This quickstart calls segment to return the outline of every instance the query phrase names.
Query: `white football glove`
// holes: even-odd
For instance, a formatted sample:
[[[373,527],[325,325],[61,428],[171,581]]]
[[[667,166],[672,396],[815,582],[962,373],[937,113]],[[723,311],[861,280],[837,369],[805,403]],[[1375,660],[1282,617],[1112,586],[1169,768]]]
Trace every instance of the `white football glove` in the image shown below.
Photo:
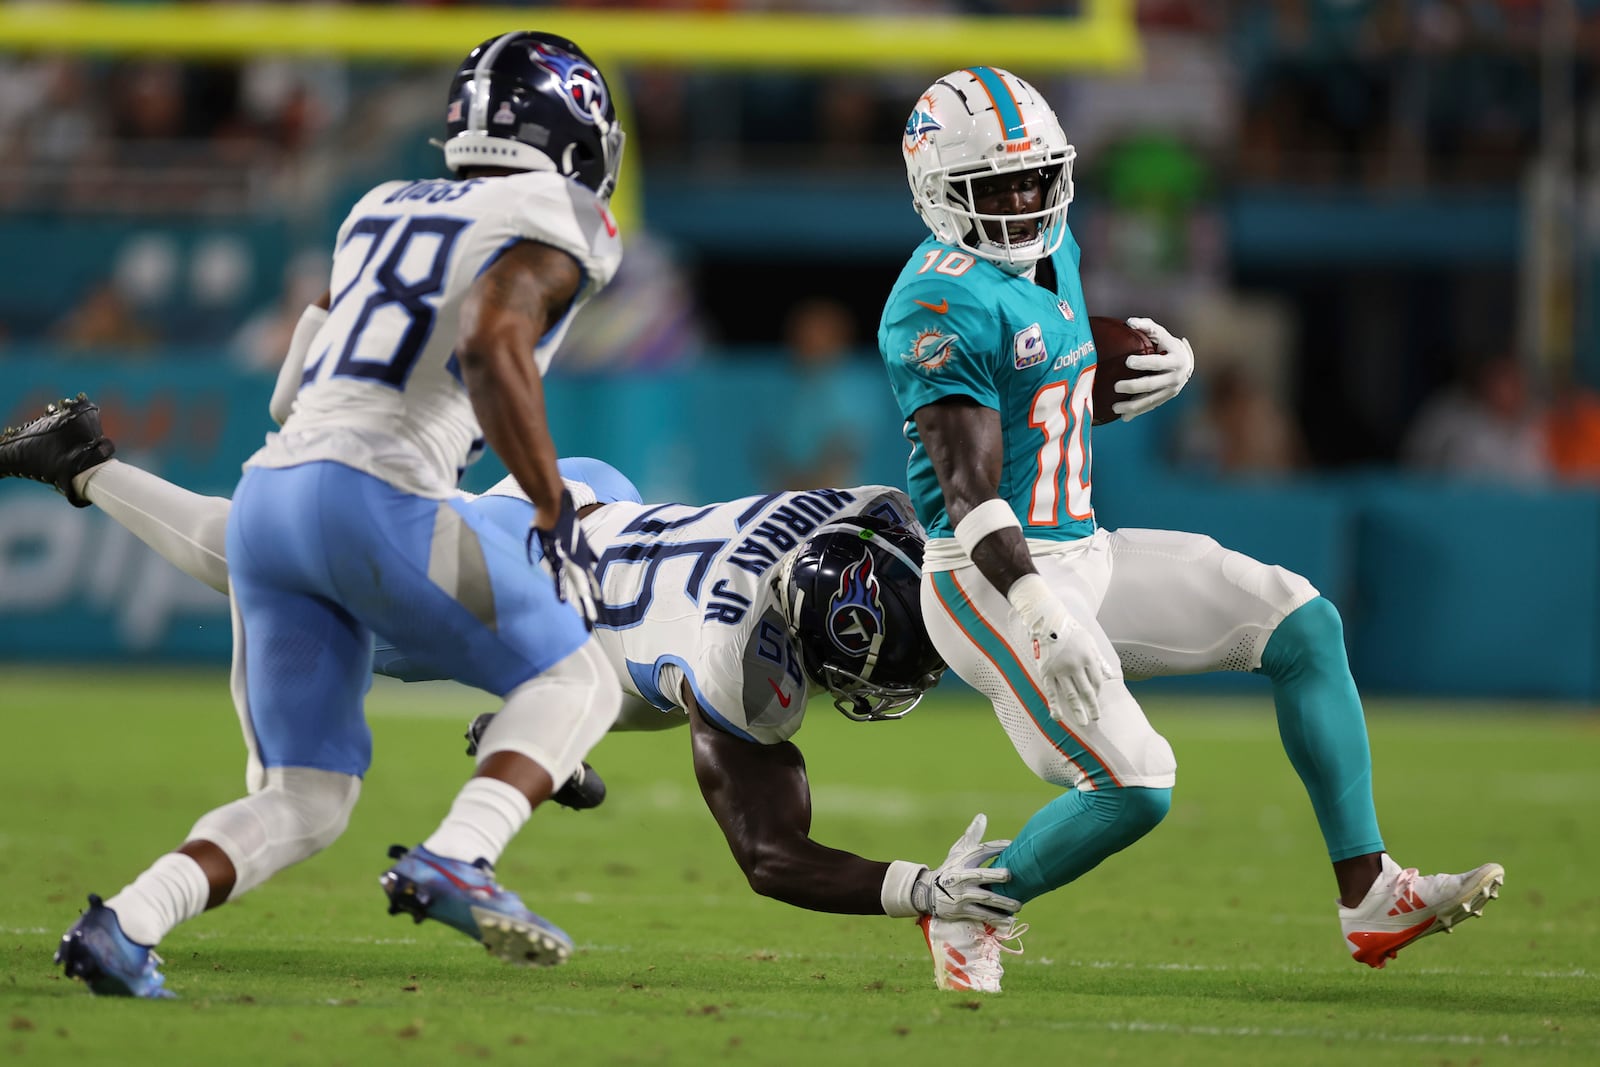
[[[1120,401],[1112,405],[1112,411],[1125,422],[1155,408],[1178,395],[1193,373],[1194,361],[1192,349],[1187,340],[1175,337],[1164,327],[1149,318],[1128,318],[1126,324],[1147,336],[1158,349],[1156,354],[1138,354],[1127,357],[1126,366],[1131,370],[1147,372],[1140,376],[1116,382],[1114,388],[1117,393],[1130,395],[1131,399]]]
[[[1008,594],[1008,600],[1024,621],[1033,640],[1033,653],[1052,719],[1066,724],[1068,716],[1079,725],[1087,726],[1099,718],[1098,691],[1102,682],[1116,673],[1104,658],[1089,631],[1072,618],[1065,605],[1051,592],[1041,576],[1035,573],[1016,580]]]
[[[981,866],[1009,846],[1010,840],[982,841],[986,826],[986,815],[979,813],[951,848],[943,865],[932,871],[925,869],[917,877],[911,891],[911,902],[919,913],[947,920],[967,919],[995,923],[1005,920],[1021,907],[1021,902],[988,889],[984,886],[1007,882],[1011,876],[1008,869]]]

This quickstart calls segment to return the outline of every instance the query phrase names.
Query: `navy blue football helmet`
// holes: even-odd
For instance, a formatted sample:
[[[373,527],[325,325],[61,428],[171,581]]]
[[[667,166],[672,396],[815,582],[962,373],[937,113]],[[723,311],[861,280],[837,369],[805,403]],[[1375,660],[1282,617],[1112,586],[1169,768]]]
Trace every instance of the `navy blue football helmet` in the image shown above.
[[[926,632],[920,608],[921,566],[925,540],[918,530],[869,515],[840,518],[820,527],[782,560],[775,578],[778,602],[809,678],[832,694],[836,708],[855,722],[895,719],[906,715],[946,669]]]
[[[533,170],[553,170],[583,184],[607,200],[615,187],[624,141],[609,88],[597,67],[575,43],[557,35],[535,31],[515,31],[486,41],[467,55],[451,83],[446,116],[448,134],[443,144],[446,164],[453,171],[475,166]]]

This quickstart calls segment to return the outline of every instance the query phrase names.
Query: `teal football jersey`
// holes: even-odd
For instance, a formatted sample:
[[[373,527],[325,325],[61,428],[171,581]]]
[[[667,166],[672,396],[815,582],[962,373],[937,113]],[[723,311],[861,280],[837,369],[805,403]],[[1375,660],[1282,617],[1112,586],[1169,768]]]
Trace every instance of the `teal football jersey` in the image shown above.
[[[877,339],[912,448],[908,464],[908,490],[929,537],[953,537],[940,485],[911,415],[919,408],[947,396],[964,396],[1000,413],[1004,455],[998,494],[1009,502],[1029,538],[1074,541],[1096,529],[1090,501],[1092,390],[1096,357],[1078,272],[1079,250],[1070,233],[1052,257],[1058,286],[1054,293],[1030,280],[1010,275],[988,261],[929,237],[920,245],[900,275],[886,303]]]

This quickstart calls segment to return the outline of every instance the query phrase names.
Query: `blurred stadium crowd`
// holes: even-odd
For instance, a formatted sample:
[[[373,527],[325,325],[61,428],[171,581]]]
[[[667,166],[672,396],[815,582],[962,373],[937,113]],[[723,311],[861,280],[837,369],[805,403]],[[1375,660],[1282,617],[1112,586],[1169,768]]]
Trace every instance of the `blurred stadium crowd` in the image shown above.
[[[1593,255],[1583,209],[1600,131],[1600,4],[1517,0],[1141,0],[1142,71],[1123,77],[1030,76],[1052,98],[1079,153],[1073,220],[1096,313],[1151,315],[1188,331],[1202,362],[1195,389],[1165,432],[1168,459],[1183,471],[1256,476],[1378,462],[1526,483],[1600,480],[1600,332],[1587,319]],[[272,369],[305,302],[325,288],[326,244],[350,200],[377,179],[437,173],[438,67],[257,58],[241,63],[0,55],[0,263],[17,282],[0,301],[0,359],[181,356]],[[641,164],[646,231],[633,234],[621,282],[563,351],[568,373],[605,373],[720,359],[788,359],[819,410],[849,410],[831,369],[870,362],[878,305],[919,230],[906,197],[897,140],[910,103],[934,71],[830,74],[633,68],[618,72],[630,97],[629,150]],[[1571,325],[1554,343],[1518,324],[1549,310],[1526,282],[1535,174],[1552,167],[1576,181],[1572,290],[1554,314]],[[547,6],[1054,15],[1077,5],[1015,0],[873,3],[725,0],[595,3],[528,6],[527,23]],[[773,457],[774,481],[849,483],[850,451],[822,419],[805,427],[804,461]],[[771,188],[817,231],[818,246],[797,252],[763,241],[727,240],[728,224],[769,209]],[[681,191],[711,183],[716,211],[660,212]],[[760,310],[750,307],[749,284],[775,295]],[[896,224],[869,230],[862,220],[886,213]]]

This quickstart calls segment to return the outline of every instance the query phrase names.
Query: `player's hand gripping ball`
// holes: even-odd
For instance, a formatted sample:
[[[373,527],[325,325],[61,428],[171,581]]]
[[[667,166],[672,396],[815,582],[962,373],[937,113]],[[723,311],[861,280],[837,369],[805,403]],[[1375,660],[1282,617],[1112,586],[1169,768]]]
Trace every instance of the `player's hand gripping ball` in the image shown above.
[[[1126,362],[1128,357],[1137,354],[1153,354],[1158,350],[1149,337],[1129,326],[1121,319],[1091,315],[1089,320],[1097,358],[1097,367],[1093,390],[1093,425],[1097,426],[1117,420],[1118,416],[1112,409],[1114,404],[1128,398],[1114,390],[1117,382],[1140,376],[1148,372],[1129,369]]]

